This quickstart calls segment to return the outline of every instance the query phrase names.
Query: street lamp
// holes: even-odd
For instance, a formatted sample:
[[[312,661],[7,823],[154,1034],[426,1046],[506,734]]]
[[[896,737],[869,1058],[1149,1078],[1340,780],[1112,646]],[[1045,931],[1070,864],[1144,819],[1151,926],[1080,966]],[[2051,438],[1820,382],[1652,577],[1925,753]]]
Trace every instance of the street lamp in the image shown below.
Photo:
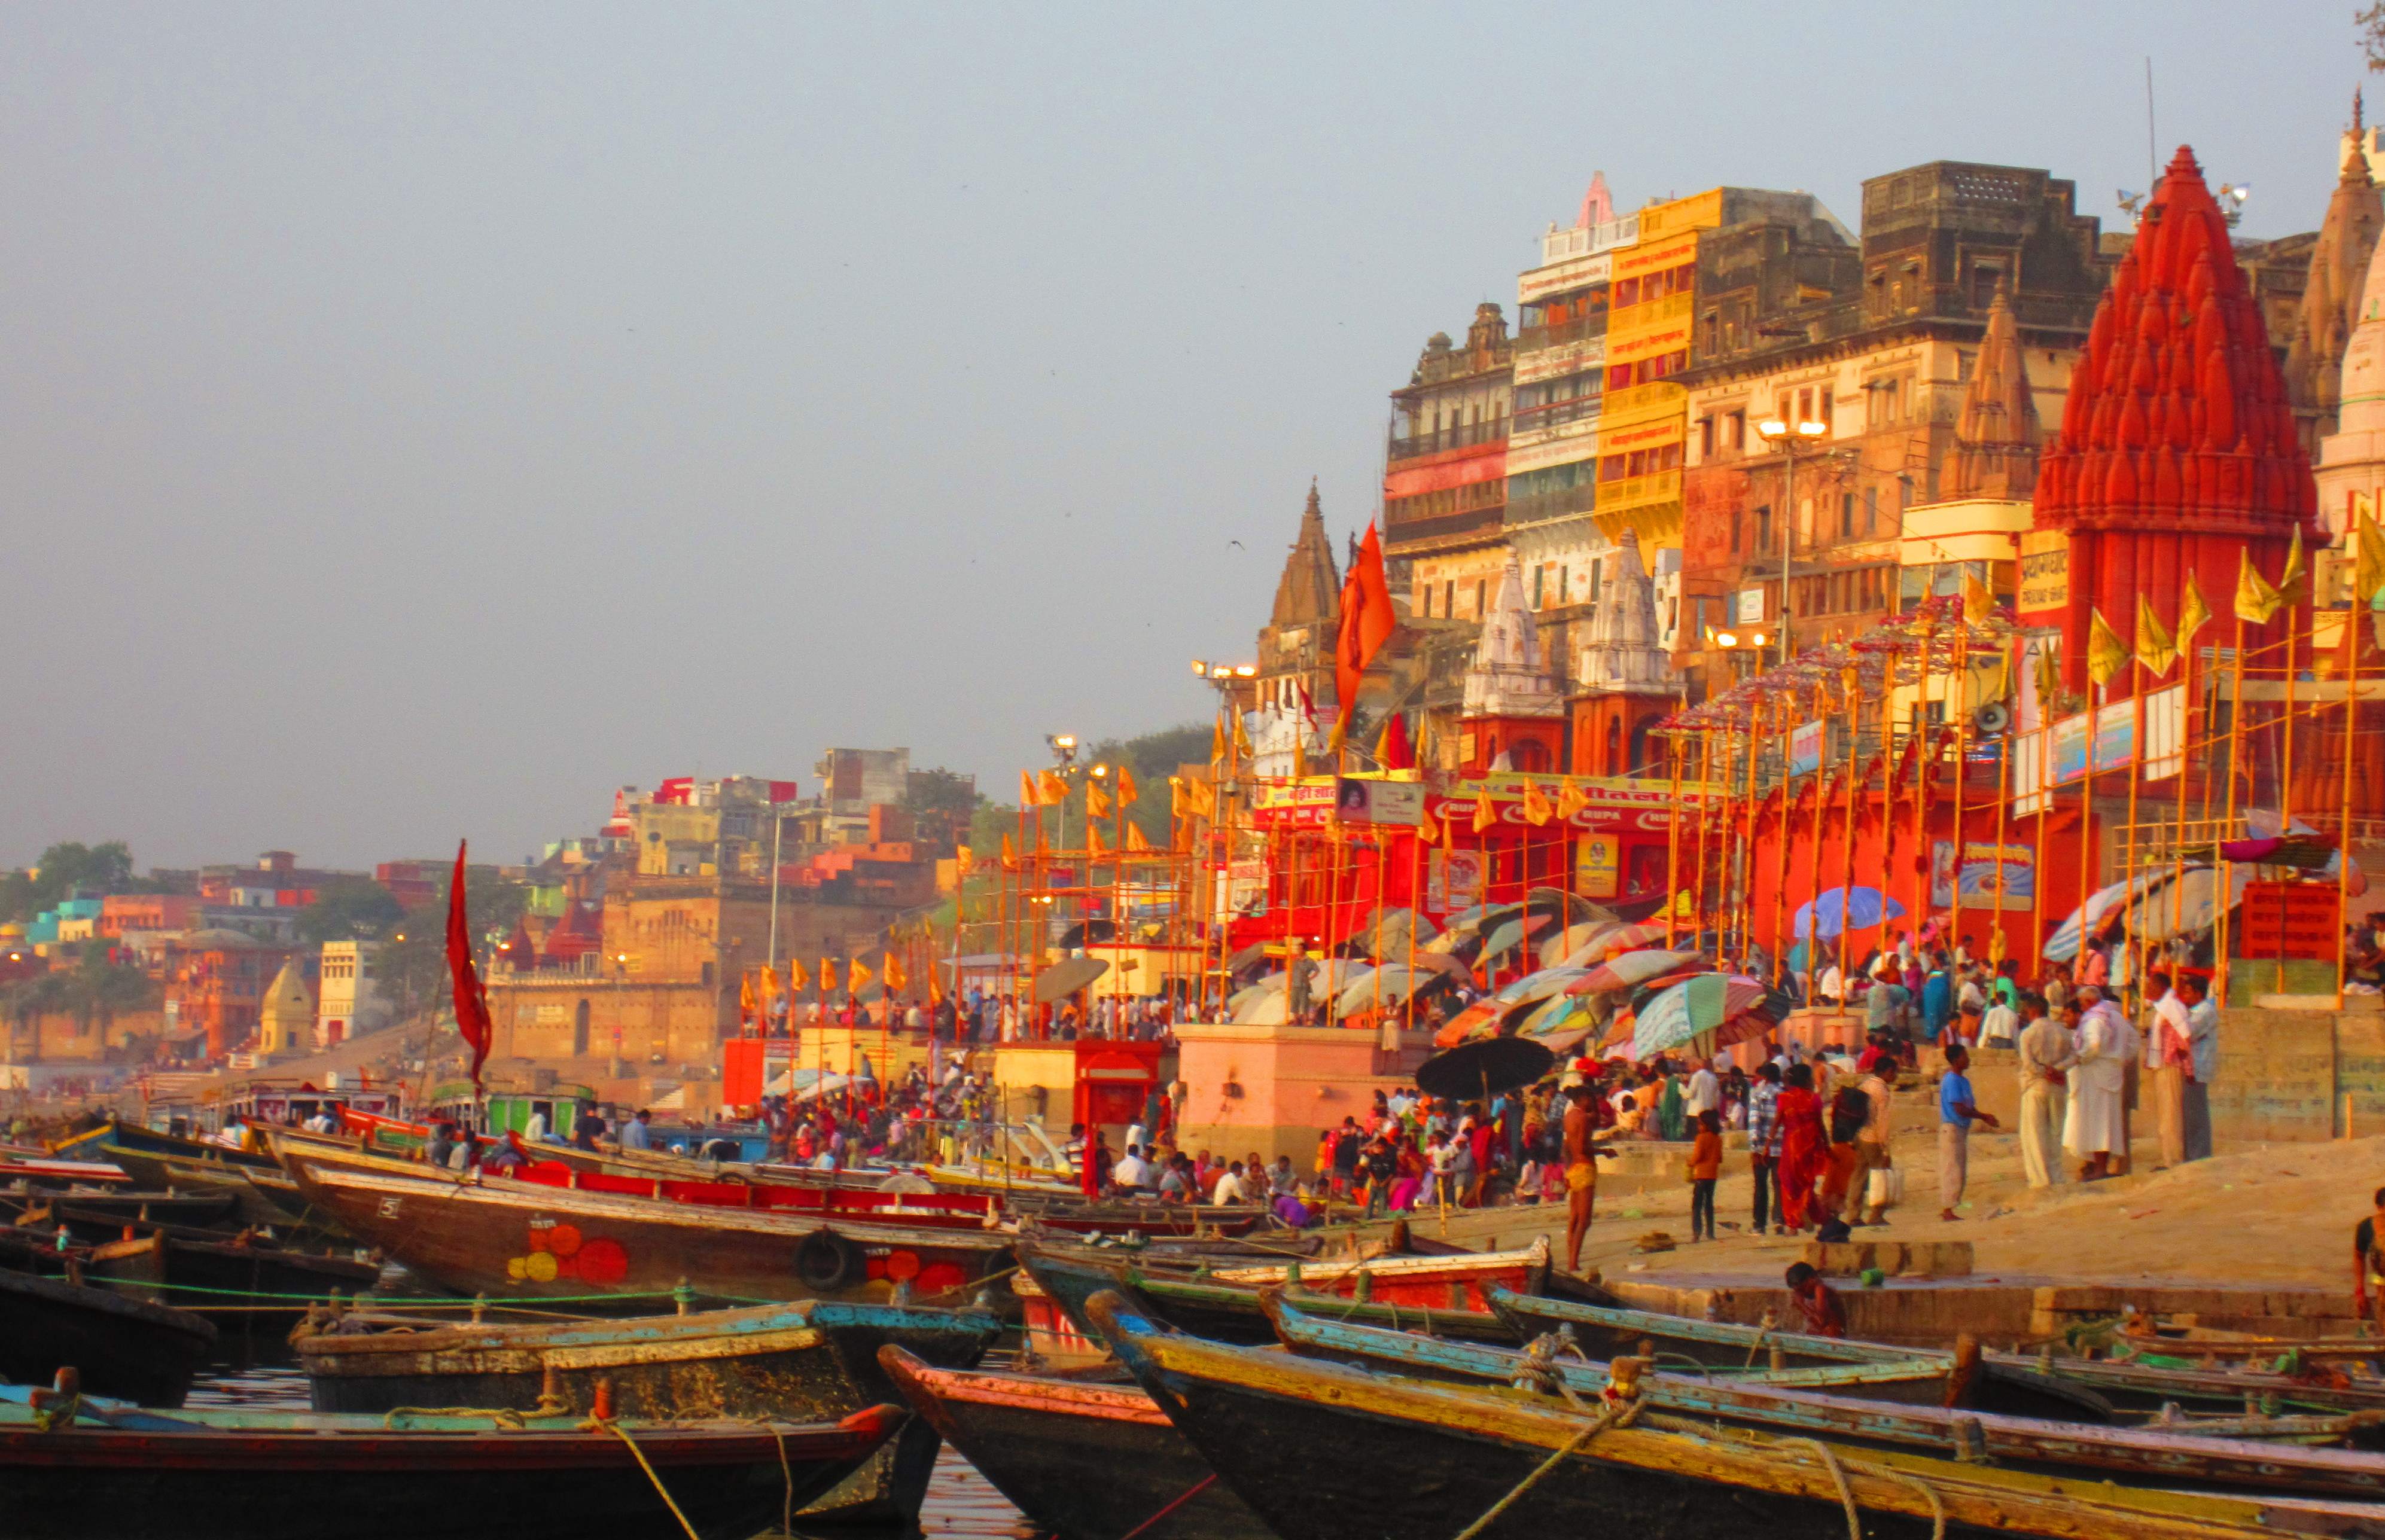
[[[1757,424],[1758,437],[1783,455],[1784,473],[1782,518],[1780,528],[1781,558],[1779,615],[1774,617],[1779,627],[1779,661],[1785,665],[1789,656],[1790,634],[1788,622],[1791,559],[1796,507],[1793,478],[1796,457],[1801,448],[1809,448],[1829,433],[1829,426],[1819,421],[1801,419],[1793,423],[1779,418],[1768,418]]]

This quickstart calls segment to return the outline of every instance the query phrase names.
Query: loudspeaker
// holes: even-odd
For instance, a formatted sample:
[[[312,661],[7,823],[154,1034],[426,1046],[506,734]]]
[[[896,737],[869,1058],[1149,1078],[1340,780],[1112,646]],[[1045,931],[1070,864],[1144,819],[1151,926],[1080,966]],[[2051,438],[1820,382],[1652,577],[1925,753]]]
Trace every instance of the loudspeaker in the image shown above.
[[[2002,733],[2008,728],[2011,723],[2010,710],[2001,702],[1991,702],[1979,708],[1974,714],[1972,725],[1975,732],[1985,737]]]

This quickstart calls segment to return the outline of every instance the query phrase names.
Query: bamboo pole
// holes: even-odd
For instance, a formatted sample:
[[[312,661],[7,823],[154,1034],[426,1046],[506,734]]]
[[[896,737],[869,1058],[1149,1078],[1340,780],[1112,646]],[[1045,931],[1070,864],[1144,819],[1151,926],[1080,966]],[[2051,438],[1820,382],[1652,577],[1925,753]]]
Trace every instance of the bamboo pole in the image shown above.
[[[1712,816],[1709,804],[1714,787],[1713,762],[1714,727],[1710,720],[1702,727],[1699,766],[1700,770],[1692,919],[1693,928],[1692,940],[1703,952],[1703,937],[1705,927],[1707,829]],[[1717,933],[1717,949],[1721,939]]]
[[[2144,666],[2132,659],[2130,680],[2133,691],[2131,760],[2129,768],[2128,822],[2123,873],[2124,888],[2122,905],[2123,923],[2128,928],[2121,943],[2125,953],[2132,962],[2129,983],[2142,1003],[2143,988],[2142,904],[2133,885],[2137,871],[2137,834],[2139,797],[2146,764],[2144,736]],[[2131,923],[2131,900],[2135,900],[2137,911]]]
[[[2235,620],[2230,677],[2230,705],[2228,764],[2223,822],[2216,833],[2218,844],[2233,838],[2236,811],[2236,792],[2242,725],[2241,691],[2244,671],[2244,621],[2240,614]],[[2215,962],[2219,984],[2219,1000],[2223,1010],[2229,1002],[2232,915],[2232,864],[2222,852],[2217,863],[2218,886],[2216,902],[2218,913]]]
[[[2283,678],[2285,701],[2281,729],[2283,737],[2279,787],[2279,836],[2290,834],[2293,820],[2292,808],[2294,800],[2293,751],[2295,718],[2299,693],[2295,664],[2295,647],[2297,636],[2296,602],[2290,595],[2284,608],[2286,618],[2286,651]],[[2279,906],[2279,936],[2275,960],[2275,991],[2283,994],[2286,907],[2282,900]]]
[[[1916,852],[1916,899],[1909,911],[1917,930],[1926,928],[1932,910],[1931,880],[1934,869],[1934,855],[1927,826],[1927,792],[1934,774],[1935,736],[1927,716],[1928,693],[1933,664],[1934,619],[1926,616],[1918,646],[1919,671],[1912,719],[1909,751],[1914,768],[1913,818]],[[1917,934],[1917,958],[1920,951]]]
[[[1862,697],[1860,665],[1850,667],[1844,675],[1849,714],[1847,782],[1845,792],[1842,828],[1842,914],[1838,958],[1841,984],[1840,1009],[1843,1011],[1851,996],[1848,954],[1854,868],[1858,783],[1864,778],[1861,757]]]
[[[1993,885],[1992,895],[1993,911],[1990,929],[1989,960],[1992,975],[1999,975],[2007,951],[2004,930],[2006,887],[2005,873],[2005,843],[2010,799],[2009,789],[2012,735],[2009,728],[1999,739],[1995,829],[1992,843]],[[1957,849],[1956,881],[1959,886],[1961,851]]]
[[[1667,861],[1665,908],[1667,950],[1671,950],[1675,939],[1679,888],[1680,796],[1680,750],[1678,729],[1666,732],[1670,776],[1667,829]]]
[[[1753,939],[1753,863],[1757,816],[1757,769],[1762,751],[1759,714],[1752,703],[1746,716],[1747,742],[1743,821],[1736,852],[1737,880],[1735,894],[1737,918],[1735,952],[1742,965]]]
[[[1766,982],[1773,983],[1787,972],[1789,947],[1785,938],[1783,920],[1790,866],[1792,767],[1790,762],[1791,737],[1776,730],[1780,746],[1779,806],[1776,828],[1776,888],[1771,927],[1776,977]],[[1785,694],[1775,702],[1776,727],[1785,725],[1792,733],[1795,727],[1789,697]]]
[[[1951,838],[1950,892],[1947,932],[1954,947],[1961,944],[1960,915],[1962,908],[1960,880],[1963,857],[1964,819],[1970,706],[1968,660],[1970,620],[1958,610],[1954,666],[1947,689],[1950,714],[1955,717],[1955,754]],[[1934,855],[1930,866],[1934,874]]]
[[[2094,776],[2096,739],[2105,691],[2104,685],[2094,685],[2094,703],[2089,714],[2085,743],[2085,758],[2081,784],[2079,864],[2080,875],[2078,951],[2073,965],[2074,977],[2078,977],[2086,957],[2089,925],[2087,907],[2093,892],[2096,876],[2091,834],[2092,786]]]
[[[2338,897],[2336,1011],[2343,1009],[2347,962],[2341,936],[2349,897],[2348,879],[2353,862],[2352,789],[2360,667],[2359,596],[2355,592],[2354,608],[2346,613],[2346,643],[2350,655],[2346,677],[2340,820]]]

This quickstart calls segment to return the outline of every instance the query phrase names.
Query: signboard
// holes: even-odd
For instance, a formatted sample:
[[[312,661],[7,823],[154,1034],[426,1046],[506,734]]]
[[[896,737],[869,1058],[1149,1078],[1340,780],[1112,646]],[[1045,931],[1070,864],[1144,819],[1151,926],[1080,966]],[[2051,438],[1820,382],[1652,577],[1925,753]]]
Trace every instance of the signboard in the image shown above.
[[[1529,304],[1548,295],[1611,280],[1613,257],[1611,254],[1603,252],[1593,255],[1573,258],[1521,274],[1518,284],[1518,304]]]
[[[1620,838],[1612,834],[1594,834],[1580,838],[1577,847],[1576,891],[1582,896],[1592,899],[1615,898],[1619,890]]]
[[[2182,682],[2142,697],[2145,742],[2143,778],[2150,783],[2181,776],[2185,763],[2186,685]]]
[[[1761,623],[1766,619],[1766,601],[1767,590],[1760,587],[1739,590],[1734,593],[1731,618],[1733,624],[1743,625]]]
[[[1426,908],[1432,913],[1446,914],[1474,907],[1481,901],[1483,860],[1481,851],[1437,850],[1431,851],[1428,873]]]
[[[1335,814],[1339,822],[1414,826],[1419,823],[1424,804],[1424,787],[1417,781],[1388,781],[1347,776],[1338,777],[1335,786]]]
[[[2025,619],[2048,613],[2067,611],[2069,602],[2068,562],[2068,539],[2066,531],[2051,529],[2024,531],[2020,537],[2019,565],[2016,612]]]
[[[2059,785],[2080,779],[2090,771],[2089,758],[2092,747],[2092,769],[2096,774],[2130,765],[2135,762],[2135,708],[2133,702],[2125,701],[2106,705],[2094,714],[2083,713],[2058,721],[2051,727],[2053,783]],[[2092,746],[2090,742],[2091,717],[2093,723]]]
[[[1825,724],[1819,720],[1798,725],[1792,728],[1790,737],[1788,770],[1792,776],[1814,773],[1819,769],[1822,758]]]
[[[2239,925],[2234,931],[2236,957],[2334,962],[2341,946],[2338,887],[2332,883],[2270,882],[2255,881],[2245,886]]]
[[[1258,860],[1242,860],[1230,863],[1225,873],[1227,891],[1227,909],[1232,913],[1265,913],[1267,863]]]
[[[2016,816],[2029,816],[2044,809],[2050,801],[2046,758],[2049,732],[2042,730],[2014,735],[2011,740],[2012,751],[2011,764],[2013,804],[2011,812]]]
[[[1952,840],[1934,840],[1932,850],[1932,906],[1953,908],[1958,886],[1963,908],[2027,913],[2032,908],[2034,893],[2034,852],[2031,846],[2007,843],[2002,847],[2003,894],[2000,905],[1997,897],[1998,847],[1992,841],[1965,841],[1959,875],[1955,873]]]

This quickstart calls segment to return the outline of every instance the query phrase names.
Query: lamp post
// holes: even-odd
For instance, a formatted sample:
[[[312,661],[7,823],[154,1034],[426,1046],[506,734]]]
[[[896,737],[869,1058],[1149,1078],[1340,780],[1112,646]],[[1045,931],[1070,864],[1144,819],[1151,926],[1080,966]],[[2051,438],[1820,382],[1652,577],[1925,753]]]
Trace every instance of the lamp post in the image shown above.
[[[1827,424],[1813,420],[1788,421],[1772,417],[1757,424],[1758,437],[1784,456],[1783,514],[1780,530],[1781,555],[1779,615],[1772,617],[1778,628],[1779,662],[1785,664],[1790,655],[1790,636],[1788,621],[1791,561],[1796,509],[1793,480],[1796,457],[1801,448],[1809,448],[1829,432]]]

